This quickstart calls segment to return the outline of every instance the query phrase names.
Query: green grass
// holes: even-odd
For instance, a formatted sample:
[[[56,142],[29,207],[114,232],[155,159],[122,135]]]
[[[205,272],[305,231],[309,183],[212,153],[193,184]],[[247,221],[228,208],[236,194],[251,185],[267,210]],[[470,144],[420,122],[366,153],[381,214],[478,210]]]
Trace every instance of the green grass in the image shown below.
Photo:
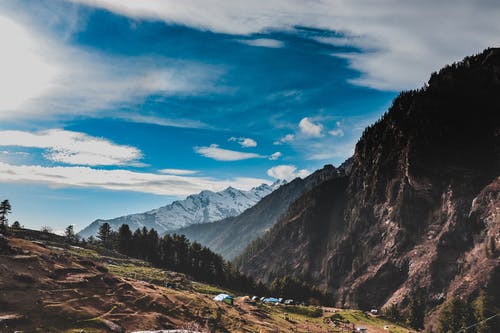
[[[279,306],[279,309],[285,312],[289,313],[298,314],[306,317],[317,318],[322,317],[323,315],[323,310],[320,308],[308,306],[302,306],[299,305],[295,306]]]
[[[382,328],[387,324],[391,329],[387,332],[396,333],[405,333],[409,332],[409,329],[398,324],[396,324],[382,317],[378,316],[373,316],[359,310],[341,310],[336,314],[344,319],[356,324],[361,325],[365,324]]]
[[[167,279],[164,271],[160,269],[148,266],[139,266],[134,264],[128,263],[120,263],[118,264],[110,264],[107,266],[110,272],[123,277],[149,282],[151,283],[164,285]]]
[[[224,293],[231,294],[231,293],[227,291],[211,285],[195,282],[193,282],[192,286],[194,291],[202,294],[211,295],[216,295],[222,293]]]
[[[102,260],[103,257],[95,251],[87,248],[75,247],[71,247],[67,250],[72,254],[81,257],[90,259],[98,261]]]

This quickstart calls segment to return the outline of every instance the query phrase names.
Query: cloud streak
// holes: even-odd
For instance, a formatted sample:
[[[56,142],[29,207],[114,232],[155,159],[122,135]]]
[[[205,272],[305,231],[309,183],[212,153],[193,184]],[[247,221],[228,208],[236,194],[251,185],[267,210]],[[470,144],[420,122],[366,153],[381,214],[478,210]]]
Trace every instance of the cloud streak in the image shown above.
[[[83,4],[104,8],[119,14],[137,18],[143,18],[181,24],[205,30],[240,35],[247,35],[274,30],[291,30],[298,26],[315,28],[335,32],[334,36],[310,34],[318,42],[339,46],[352,46],[364,51],[355,53],[333,54],[347,59],[351,67],[361,72],[361,76],[350,81],[354,84],[387,90],[398,90],[420,87],[426,80],[429,73],[438,69],[443,65],[480,51],[486,47],[500,44],[500,26],[498,22],[500,7],[496,1],[445,0],[437,2],[433,0],[424,0],[416,2],[395,0],[385,0],[375,3],[369,0],[348,1],[342,0],[309,1],[295,0],[276,0],[249,2],[244,0],[215,0],[207,1],[185,0],[181,3],[173,0],[151,0],[147,1],[125,0],[71,0]]]
[[[220,148],[217,144],[212,144],[209,146],[199,147],[195,147],[195,151],[199,154],[205,157],[213,159],[219,161],[237,161],[255,158],[264,158],[264,156],[254,153],[241,152],[237,151]]]
[[[102,165],[128,165],[137,164],[142,155],[141,151],[134,147],[123,145],[119,145],[103,138],[92,137],[84,133],[69,131],[58,129],[52,129],[35,133],[20,131],[0,131],[0,146],[10,147],[42,148],[46,150],[44,156],[48,159],[54,162],[77,165],[88,165],[93,166]]]
[[[237,40],[238,42],[249,45],[250,46],[260,47],[275,48],[282,48],[286,45],[283,42],[278,40],[266,38],[260,38],[258,39],[243,39]]]
[[[213,84],[222,72],[217,67],[180,60],[173,60],[157,55],[144,55],[131,57],[105,54],[67,45],[58,40],[0,14],[0,45],[4,45],[6,51],[0,54],[0,120],[48,118],[57,116],[76,115],[95,116],[124,106],[131,107],[141,104],[147,97],[154,94],[164,96],[183,96],[219,92],[224,89]],[[177,126],[174,122],[159,116],[135,115],[122,111],[119,117],[137,122],[155,123],[160,125]],[[180,127],[203,127],[202,123],[185,119],[180,122]]]
[[[136,172],[125,170],[105,170],[86,167],[47,167],[35,165],[12,165],[0,162],[0,182],[11,183],[44,184],[56,188],[74,187],[93,188],[121,191],[131,191],[163,195],[184,196],[206,190],[219,191],[230,186],[242,189],[248,189],[268,182],[264,179],[241,177],[230,179],[217,179],[205,177],[190,177],[175,175]]]

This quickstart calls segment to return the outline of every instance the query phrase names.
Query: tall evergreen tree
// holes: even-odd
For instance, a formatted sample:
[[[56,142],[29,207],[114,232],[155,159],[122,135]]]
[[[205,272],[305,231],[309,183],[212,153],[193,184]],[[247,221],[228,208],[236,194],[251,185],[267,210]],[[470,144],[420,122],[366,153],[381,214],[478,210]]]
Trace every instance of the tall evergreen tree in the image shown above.
[[[454,297],[444,305],[441,311],[439,318],[439,326],[438,333],[454,333],[464,329],[471,325],[475,322],[474,311],[470,303]],[[476,331],[473,328],[466,331],[472,333]]]
[[[414,296],[410,301],[408,309],[407,324],[410,326],[418,329],[423,328],[424,323],[425,311],[425,300],[423,291],[418,289]]]
[[[10,203],[9,200],[3,200],[0,204],[0,224],[6,226],[8,225],[8,221],[7,217],[11,212],[12,208]]]
[[[495,314],[494,304],[490,296],[482,289],[479,295],[474,302],[473,305],[476,321],[479,322],[477,329],[477,333],[490,333],[499,332],[500,326],[500,322],[497,318],[486,321],[485,320]]]
[[[101,241],[104,247],[109,248],[111,247],[111,237],[112,231],[110,225],[106,222],[99,226],[98,234],[97,236]]]
[[[131,255],[133,246],[132,241],[132,233],[128,225],[126,224],[122,224],[119,229],[118,232],[118,251],[122,253],[127,255]]]

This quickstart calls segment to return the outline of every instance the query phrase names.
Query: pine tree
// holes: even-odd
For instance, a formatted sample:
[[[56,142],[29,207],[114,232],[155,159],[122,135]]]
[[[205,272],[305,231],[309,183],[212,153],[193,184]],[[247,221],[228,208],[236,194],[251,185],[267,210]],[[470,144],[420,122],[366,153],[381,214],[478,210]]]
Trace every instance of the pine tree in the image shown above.
[[[65,230],[65,236],[68,243],[74,243],[76,240],[76,236],[75,234],[73,225],[69,225]]]
[[[401,315],[399,310],[396,304],[394,303],[393,303],[384,310],[384,315],[389,318],[397,322],[401,321]]]
[[[497,318],[487,321],[483,321],[495,314],[494,309],[494,305],[492,299],[487,294],[484,290],[481,290],[479,295],[474,302],[473,305],[475,317],[477,322],[480,322],[477,327],[477,333],[492,333],[497,332],[500,325],[499,321],[495,319]]]
[[[97,238],[99,238],[101,241],[104,247],[109,248],[111,247],[111,229],[110,225],[106,222],[99,226],[99,228]]]
[[[410,326],[418,329],[423,328],[425,313],[425,300],[424,295],[422,290],[418,290],[410,301],[409,305],[408,310],[407,324]]]
[[[11,213],[12,208],[9,201],[7,200],[3,200],[0,204],[0,224],[4,225],[2,226],[7,226],[8,224],[7,214]]]
[[[126,224],[122,224],[119,229],[118,232],[118,251],[122,253],[127,255],[131,255],[132,253],[132,246],[133,248],[132,239],[132,233],[128,225]]]
[[[471,325],[475,322],[474,311],[470,303],[454,297],[444,305],[440,313],[439,320],[439,326],[438,333],[452,333],[457,332]],[[467,332],[474,333],[472,332],[476,332],[470,328]]]

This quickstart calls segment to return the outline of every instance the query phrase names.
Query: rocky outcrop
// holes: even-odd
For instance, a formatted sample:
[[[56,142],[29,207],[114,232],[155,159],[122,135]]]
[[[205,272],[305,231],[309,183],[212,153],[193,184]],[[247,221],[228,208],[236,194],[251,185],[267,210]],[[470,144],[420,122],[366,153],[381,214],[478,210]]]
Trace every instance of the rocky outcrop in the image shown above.
[[[236,262],[242,271],[263,281],[270,281],[274,276],[292,275],[332,292],[337,305],[362,308],[381,307],[395,303],[404,309],[418,290],[425,290],[428,316],[451,295],[468,297],[484,287],[500,301],[492,283],[499,278],[500,263],[497,250],[500,239],[500,202],[499,198],[500,146],[500,49],[488,49],[479,55],[467,58],[432,75],[427,86],[417,91],[402,92],[394,101],[388,112],[375,124],[367,128],[356,146],[349,175],[323,183],[298,199],[279,222],[262,238],[254,242]]]

